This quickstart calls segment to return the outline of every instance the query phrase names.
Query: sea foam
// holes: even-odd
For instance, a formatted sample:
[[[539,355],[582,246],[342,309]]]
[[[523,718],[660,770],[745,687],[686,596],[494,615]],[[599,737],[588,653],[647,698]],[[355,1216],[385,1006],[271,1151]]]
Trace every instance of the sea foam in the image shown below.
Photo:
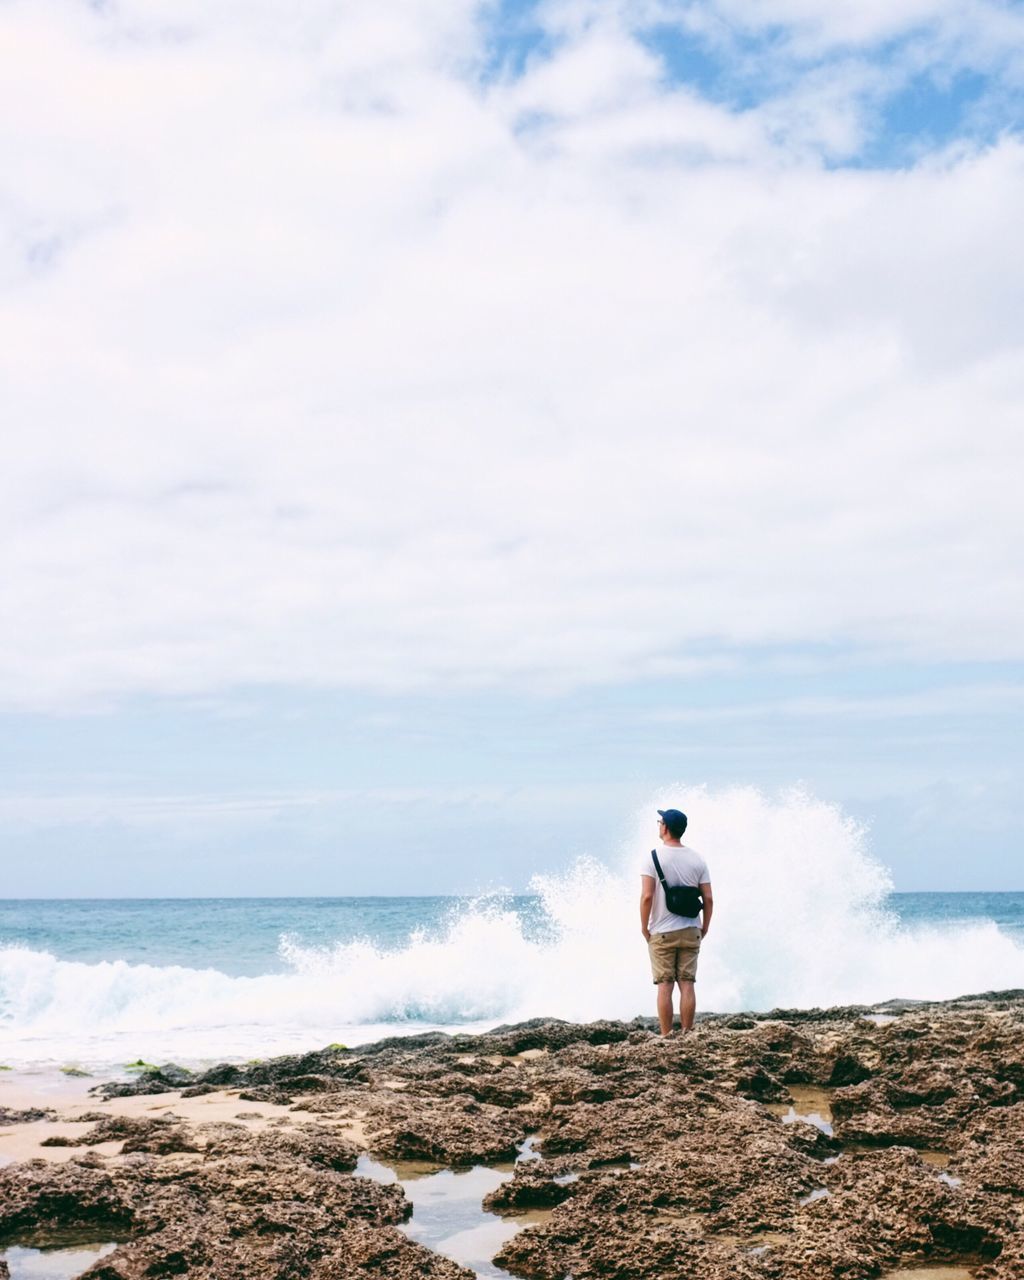
[[[907,929],[886,909],[890,875],[869,853],[866,832],[839,809],[798,790],[773,797],[744,787],[722,791],[679,789],[653,797],[616,860],[581,859],[564,872],[535,878],[546,926],[541,937],[500,897],[465,904],[439,933],[415,932],[389,950],[368,939],[314,947],[290,936],[280,939],[283,972],[248,978],[177,966],[73,962],[21,947],[0,947],[0,1061],[69,1060],[101,1064],[138,1056],[200,1060],[225,1056],[260,1056],[341,1040],[352,1045],[382,1035],[431,1027],[475,1029],[542,1015],[578,1020],[650,1014],[653,996],[638,916],[640,863],[651,846],[651,811],[682,799],[690,815],[692,839],[710,864],[717,908],[701,961],[698,989],[700,1007],[717,1011],[870,1003],[893,997],[936,999],[997,988],[1024,987],[1024,951],[989,921]]]

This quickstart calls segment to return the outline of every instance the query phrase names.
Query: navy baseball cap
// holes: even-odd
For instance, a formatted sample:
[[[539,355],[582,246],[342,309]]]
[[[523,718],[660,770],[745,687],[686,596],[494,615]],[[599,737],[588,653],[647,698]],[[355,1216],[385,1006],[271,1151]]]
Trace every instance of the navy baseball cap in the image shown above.
[[[671,835],[676,839],[681,839],[687,827],[687,818],[685,814],[676,809],[663,810],[657,812],[664,822]]]

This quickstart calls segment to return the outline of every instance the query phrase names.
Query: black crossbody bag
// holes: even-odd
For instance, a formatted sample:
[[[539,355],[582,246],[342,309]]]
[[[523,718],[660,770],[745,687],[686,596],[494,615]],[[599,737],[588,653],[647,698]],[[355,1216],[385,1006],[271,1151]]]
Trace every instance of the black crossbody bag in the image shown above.
[[[671,913],[687,918],[695,918],[703,909],[703,899],[698,887],[679,885],[669,886],[665,879],[656,851],[652,848],[652,856],[659,880],[664,891],[667,908]]]

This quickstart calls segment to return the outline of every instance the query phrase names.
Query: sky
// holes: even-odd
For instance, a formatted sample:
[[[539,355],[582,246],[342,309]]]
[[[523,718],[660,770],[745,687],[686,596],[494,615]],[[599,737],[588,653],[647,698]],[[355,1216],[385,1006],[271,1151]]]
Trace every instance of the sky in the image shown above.
[[[0,16],[0,896],[438,893],[514,888],[582,853],[616,857],[645,804],[704,785],[809,790],[861,821],[899,889],[1021,889],[1024,624],[1020,486],[1024,425],[1024,4],[1015,0],[567,0],[563,3],[378,0],[3,0]]]

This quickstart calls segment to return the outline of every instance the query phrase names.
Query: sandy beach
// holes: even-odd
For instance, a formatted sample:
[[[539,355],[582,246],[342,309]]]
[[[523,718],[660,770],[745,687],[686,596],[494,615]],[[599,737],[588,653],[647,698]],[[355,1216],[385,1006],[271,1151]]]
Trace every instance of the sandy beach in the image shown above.
[[[708,1017],[692,1036],[656,1037],[646,1022],[575,1024],[541,1020],[476,1036],[429,1034],[240,1065],[223,1064],[182,1084],[180,1074],[147,1072],[132,1080],[40,1082],[12,1073],[0,1086],[0,1238],[15,1262],[24,1251],[74,1240],[86,1267],[50,1273],[113,1280],[158,1276],[311,1278],[503,1275],[549,1280],[701,1274],[715,1280],[862,1280],[909,1275],[917,1280],[1018,1280],[1024,1271],[1020,1226],[1024,1212],[1024,992],[946,1002]]]
[[[253,1133],[262,1131],[276,1118],[289,1115],[289,1107],[263,1103],[256,1109],[238,1101],[238,1091],[219,1091],[200,1097],[182,1098],[179,1093],[159,1096],[139,1095],[106,1100],[90,1097],[89,1090],[96,1081],[80,1080],[64,1090],[41,1088],[22,1078],[0,1086],[0,1106],[8,1113],[46,1111],[44,1118],[6,1124],[0,1128],[0,1164],[37,1159],[62,1162],[81,1151],[75,1144],[103,1118],[179,1120],[191,1126],[232,1122]],[[89,1149],[108,1160],[118,1158],[123,1139],[92,1144]],[[54,1145],[54,1139],[69,1139],[67,1147]]]

